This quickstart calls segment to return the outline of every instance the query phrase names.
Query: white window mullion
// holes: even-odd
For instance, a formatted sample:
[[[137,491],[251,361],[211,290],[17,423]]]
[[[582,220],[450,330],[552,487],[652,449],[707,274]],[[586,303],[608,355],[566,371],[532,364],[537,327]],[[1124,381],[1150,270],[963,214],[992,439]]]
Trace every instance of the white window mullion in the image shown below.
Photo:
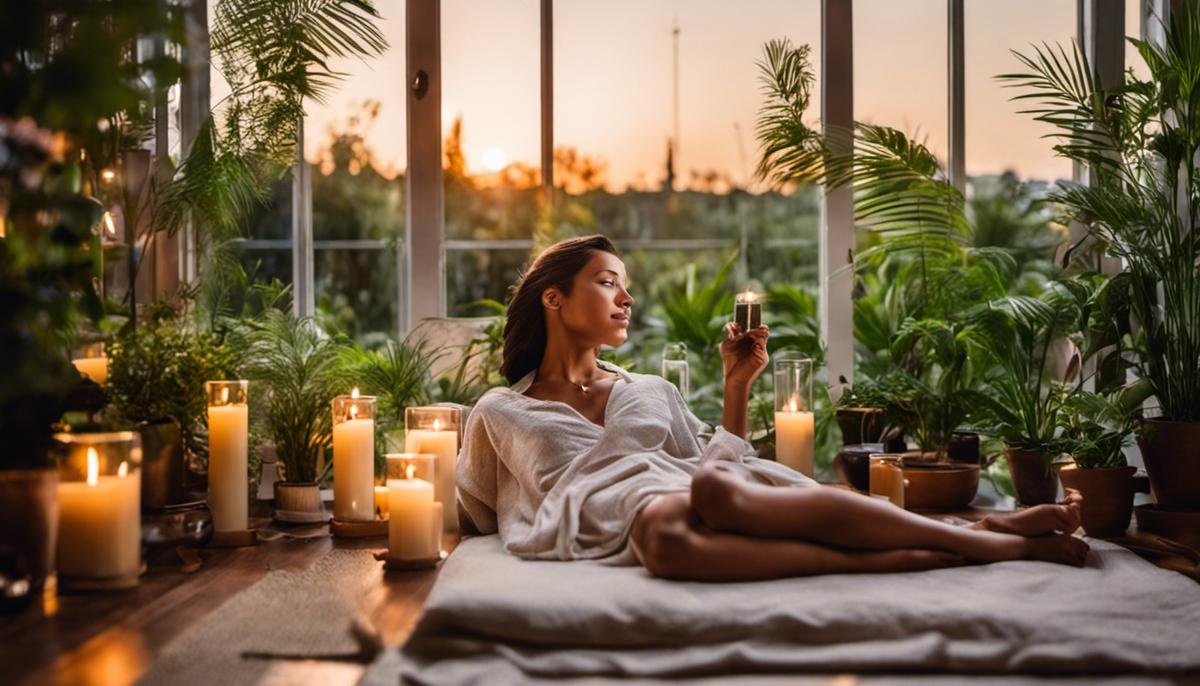
[[[951,184],[961,192],[965,193],[966,187],[965,156],[965,119],[964,0],[947,0],[948,4],[948,106],[949,146],[948,173]]]
[[[311,171],[304,158],[304,122],[302,117],[297,127],[296,161],[293,171],[292,261],[293,309],[297,316],[309,316],[315,313],[314,281],[313,277],[314,267],[312,213]]]

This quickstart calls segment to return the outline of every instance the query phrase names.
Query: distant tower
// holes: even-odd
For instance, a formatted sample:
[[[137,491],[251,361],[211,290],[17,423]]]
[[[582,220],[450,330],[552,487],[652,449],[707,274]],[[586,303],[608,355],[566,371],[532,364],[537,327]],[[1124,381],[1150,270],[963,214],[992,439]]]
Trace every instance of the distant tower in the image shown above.
[[[662,189],[664,191],[672,191],[675,178],[674,165],[674,142],[669,138],[667,144],[666,167],[666,174]]]
[[[672,37],[673,41],[673,127],[672,142],[674,155],[678,156],[680,149],[679,102],[679,41],[680,31],[676,14],[673,21]]]

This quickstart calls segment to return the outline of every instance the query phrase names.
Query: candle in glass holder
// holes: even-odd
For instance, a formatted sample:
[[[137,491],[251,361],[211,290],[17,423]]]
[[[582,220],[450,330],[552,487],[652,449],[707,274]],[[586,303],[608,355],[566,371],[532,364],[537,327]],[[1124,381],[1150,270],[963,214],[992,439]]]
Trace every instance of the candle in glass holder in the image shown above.
[[[439,463],[437,456],[402,453],[387,455],[387,487],[389,518],[388,523],[389,557],[396,560],[435,560],[439,557],[441,527],[436,517],[435,488]]]
[[[762,303],[756,299],[756,294],[748,289],[744,292],[738,293],[735,298],[735,321],[744,332],[762,325]]]
[[[104,384],[107,380],[109,364],[109,359],[106,355],[103,341],[82,345],[73,357],[72,363],[80,373],[98,384]]]
[[[334,518],[340,521],[375,521],[374,471],[375,429],[375,396],[360,396],[356,387],[350,395],[337,396],[333,401]]]
[[[664,346],[662,357],[661,368],[662,376],[677,387],[686,404],[690,396],[690,377],[687,346],[683,343],[669,343]]]
[[[58,487],[59,527],[57,549],[57,568],[60,579],[67,581],[105,582],[120,587],[135,585],[140,571],[141,520],[140,505],[141,480],[140,476],[141,452],[140,435],[135,432],[113,432],[93,434],[55,434],[59,453],[59,483]]]
[[[871,454],[869,458],[869,493],[876,496],[885,497],[898,507],[905,508],[905,480],[903,474],[902,461],[901,456],[888,454]]]
[[[777,354],[774,364],[776,460],[809,477],[813,477],[814,431],[814,415],[812,409],[812,360],[796,353],[786,351]]]
[[[248,380],[210,381],[205,383],[208,400],[207,415],[209,432],[208,501],[213,520],[214,531],[222,532],[243,531],[248,530]]]
[[[436,500],[442,504],[443,515],[442,519],[444,531],[457,531],[456,488],[456,471],[455,464],[458,451],[461,411],[456,407],[411,407],[406,409],[405,418],[406,427],[405,453],[435,454],[438,461],[436,491]]]

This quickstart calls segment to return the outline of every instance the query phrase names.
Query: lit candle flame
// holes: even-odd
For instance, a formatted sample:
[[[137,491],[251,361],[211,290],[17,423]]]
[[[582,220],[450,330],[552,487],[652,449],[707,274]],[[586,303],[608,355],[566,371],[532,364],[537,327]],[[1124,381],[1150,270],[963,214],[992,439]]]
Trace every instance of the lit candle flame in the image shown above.
[[[111,169],[103,169],[100,174],[102,179],[105,183],[111,183],[115,178],[115,172]]]
[[[127,477],[128,471],[128,464],[126,461],[122,461],[118,469],[118,477],[123,478]]]
[[[105,211],[103,215],[103,222],[104,228],[107,234],[115,237],[116,233],[114,219],[112,213],[109,211]]]
[[[755,293],[748,289],[742,294],[745,302],[750,303],[754,301],[755,297]]]
[[[87,448],[87,472],[86,481],[88,486],[96,486],[98,482],[99,463],[98,454],[94,447]]]
[[[358,405],[351,405],[349,411],[349,415],[351,419],[357,418],[358,410]]]
[[[794,413],[798,411],[798,404],[796,400],[791,400],[789,404],[789,411]]]
[[[442,431],[442,424],[440,418],[435,418],[433,424],[433,431]]]
[[[360,396],[360,392],[358,387],[357,386],[352,389],[351,396],[352,399],[358,399]]]
[[[228,404],[229,398],[229,389],[226,385],[226,387],[222,387],[221,392],[221,405]]]
[[[414,478],[415,470],[414,465],[410,464],[406,466],[406,479],[410,480]]]

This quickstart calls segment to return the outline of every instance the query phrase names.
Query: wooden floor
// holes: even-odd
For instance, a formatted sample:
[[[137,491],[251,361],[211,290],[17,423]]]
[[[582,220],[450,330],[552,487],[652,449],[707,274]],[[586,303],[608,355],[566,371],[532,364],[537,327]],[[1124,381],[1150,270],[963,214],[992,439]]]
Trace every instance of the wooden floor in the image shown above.
[[[189,573],[181,565],[151,565],[136,588],[121,592],[57,594],[49,587],[40,604],[29,607],[16,616],[0,617],[0,682],[7,684],[68,684],[84,686],[119,686],[135,682],[144,673],[157,654],[184,631],[272,570],[305,570],[334,547],[376,549],[386,547],[386,540],[348,541],[325,536],[306,540],[280,539],[245,548],[207,549],[201,553],[202,565]],[[383,583],[364,598],[362,610],[387,644],[402,644],[411,632],[436,576],[436,570],[389,572]],[[280,663],[266,681],[276,683],[353,684],[362,676],[365,664],[298,661]],[[458,543],[457,535],[446,535],[445,548],[450,551]]]
[[[0,616],[0,684],[56,684],[119,686],[137,681],[156,656],[176,637],[273,570],[305,570],[333,548],[381,549],[386,543],[382,540],[353,541],[324,536],[305,540],[282,538],[244,548],[203,550],[199,567],[188,572],[181,564],[151,566],[134,589],[119,592],[58,595],[49,587],[41,602],[14,616]],[[411,633],[435,579],[437,570],[393,572],[363,600],[362,615],[371,622],[386,645],[402,644]],[[350,662],[278,661],[265,683],[353,684],[361,677],[366,665]],[[978,509],[954,514],[973,521],[991,511]],[[447,535],[444,546],[449,551],[459,542],[457,536]],[[1118,541],[1144,554],[1129,538]],[[1148,555],[1152,561],[1167,567],[1162,556]],[[269,525],[268,534],[281,530]]]

